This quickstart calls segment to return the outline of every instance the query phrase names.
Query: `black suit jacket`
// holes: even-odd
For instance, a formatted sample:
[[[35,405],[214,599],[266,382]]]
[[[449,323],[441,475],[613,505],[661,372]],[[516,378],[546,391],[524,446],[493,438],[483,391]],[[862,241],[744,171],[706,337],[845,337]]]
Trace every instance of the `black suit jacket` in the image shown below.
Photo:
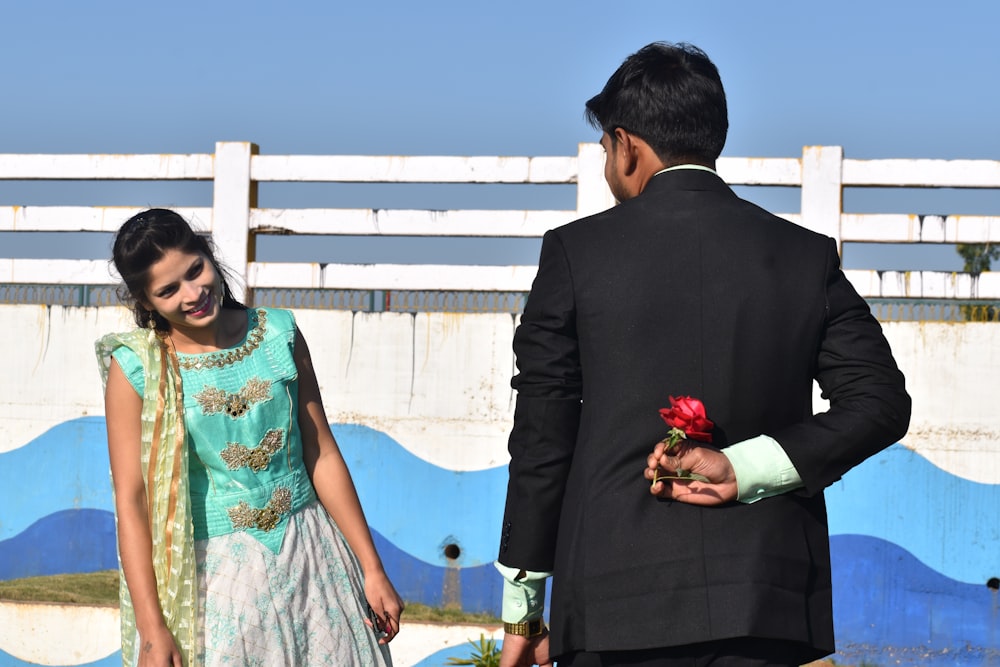
[[[552,653],[653,648],[745,636],[785,639],[803,643],[803,662],[833,652],[829,548],[823,490],[856,464],[902,437],[908,425],[910,400],[878,322],[842,273],[834,240],[785,221],[737,197],[718,176],[706,171],[683,169],[657,174],[639,197],[545,234],[537,274],[513,343],[519,371],[512,383],[518,394],[510,442],[510,475],[499,561],[515,568],[554,572],[550,612]],[[670,395],[700,397],[715,425],[714,444],[721,447],[764,433],[778,440],[803,479],[804,489],[754,503],[705,508],[654,499],[642,475],[647,455],[668,430],[658,414]],[[828,412],[812,415],[812,387],[815,378],[831,403]]]

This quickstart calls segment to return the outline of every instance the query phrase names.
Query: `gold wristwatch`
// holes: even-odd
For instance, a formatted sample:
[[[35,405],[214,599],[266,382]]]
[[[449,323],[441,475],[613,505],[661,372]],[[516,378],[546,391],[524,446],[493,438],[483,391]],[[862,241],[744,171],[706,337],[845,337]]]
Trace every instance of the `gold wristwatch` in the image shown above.
[[[540,618],[532,620],[515,623],[510,623],[504,622],[504,632],[508,634],[523,636],[530,638],[538,636],[544,633],[546,629],[543,619]]]

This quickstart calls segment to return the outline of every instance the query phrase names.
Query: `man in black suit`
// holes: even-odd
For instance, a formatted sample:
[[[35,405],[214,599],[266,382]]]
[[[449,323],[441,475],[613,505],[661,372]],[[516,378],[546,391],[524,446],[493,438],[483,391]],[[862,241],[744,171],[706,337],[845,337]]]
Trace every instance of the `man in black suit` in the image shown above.
[[[902,437],[909,423],[910,399],[879,325],[840,269],[835,241],[769,214],[736,196],[713,170],[729,129],[725,96],[717,70],[705,54],[693,46],[655,43],[630,56],[586,107],[589,120],[603,132],[606,179],[619,205],[545,234],[536,278],[513,342],[519,371],[512,383],[518,394],[510,441],[510,476],[497,568],[505,575],[503,667],[558,662],[560,666],[790,666],[808,662],[834,652],[829,545],[823,490],[857,464]],[[668,432],[658,413],[672,395],[700,398],[714,424],[711,444],[687,440],[667,451],[658,443]],[[544,580],[552,574],[551,633],[543,625]],[[828,411],[812,414],[813,380],[829,401]],[[650,486],[654,474],[671,476]]]

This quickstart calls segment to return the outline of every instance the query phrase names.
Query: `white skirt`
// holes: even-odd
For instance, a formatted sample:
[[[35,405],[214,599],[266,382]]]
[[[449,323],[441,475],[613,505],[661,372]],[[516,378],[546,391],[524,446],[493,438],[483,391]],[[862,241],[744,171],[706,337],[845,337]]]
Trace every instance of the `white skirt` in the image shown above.
[[[318,501],[290,516],[281,551],[276,555],[244,531],[195,542],[200,624],[197,649],[203,665],[276,666],[332,665],[366,667],[391,667],[388,645],[379,645],[373,630],[365,623],[367,608],[360,568],[342,533]]]

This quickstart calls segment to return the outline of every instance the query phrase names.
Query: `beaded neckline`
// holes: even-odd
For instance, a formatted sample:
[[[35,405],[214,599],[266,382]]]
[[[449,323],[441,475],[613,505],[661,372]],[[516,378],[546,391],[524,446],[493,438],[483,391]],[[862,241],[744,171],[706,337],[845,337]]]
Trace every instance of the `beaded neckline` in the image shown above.
[[[201,370],[224,367],[240,361],[248,356],[258,348],[264,337],[264,332],[266,328],[266,310],[260,309],[249,311],[248,331],[243,344],[238,347],[216,352],[197,354],[178,354],[178,363],[183,370]]]

